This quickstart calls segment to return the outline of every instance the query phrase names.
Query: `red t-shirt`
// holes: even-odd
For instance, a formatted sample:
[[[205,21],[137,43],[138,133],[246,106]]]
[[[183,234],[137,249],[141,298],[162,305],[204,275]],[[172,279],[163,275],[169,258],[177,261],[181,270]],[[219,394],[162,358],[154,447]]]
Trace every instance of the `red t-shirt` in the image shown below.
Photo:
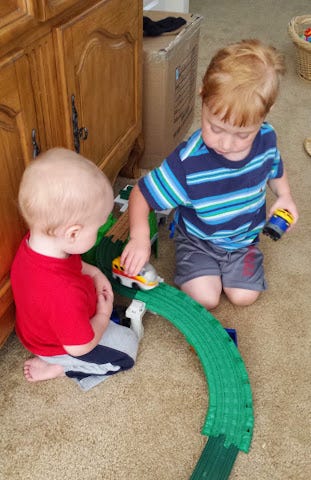
[[[82,263],[79,255],[72,255],[64,259],[49,257],[34,252],[28,245],[29,234],[27,234],[19,247],[11,268],[11,282],[16,308],[16,332],[23,345],[33,354],[48,356],[66,354],[63,345],[81,345],[89,342],[94,338],[94,333],[89,320],[95,315],[97,298],[93,280],[87,275],[82,274]]]

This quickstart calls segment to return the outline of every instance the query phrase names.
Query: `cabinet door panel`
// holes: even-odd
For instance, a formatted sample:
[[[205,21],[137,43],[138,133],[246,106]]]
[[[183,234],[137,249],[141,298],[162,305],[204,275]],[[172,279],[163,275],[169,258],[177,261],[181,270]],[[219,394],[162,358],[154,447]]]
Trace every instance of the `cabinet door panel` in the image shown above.
[[[95,161],[113,181],[126,160],[126,155],[130,150],[141,129],[141,29],[141,2],[125,0],[101,1],[87,12],[56,29],[55,38],[59,56],[61,60],[60,71],[61,90],[67,125],[66,136],[67,146],[73,149],[73,134],[71,122],[71,99],[74,94],[80,129],[85,126],[88,130],[88,139],[80,142],[80,152]]]
[[[0,48],[14,41],[16,37],[27,30],[27,28],[33,28],[36,22],[34,16],[34,10],[32,0],[14,0],[6,1],[0,0]]]
[[[87,126],[90,136],[90,142],[82,144],[83,151],[89,151],[98,159],[102,156],[107,156],[112,145],[116,144],[128,133],[135,123],[135,102],[134,67],[134,46],[133,41],[125,36],[111,37],[105,32],[93,33],[80,58],[80,62],[76,69],[76,77],[78,96],[80,103],[80,116],[82,125]]]
[[[5,152],[5,156],[1,161],[0,192],[0,223],[1,233],[0,252],[0,280],[6,279],[11,263],[24,229],[17,212],[17,205],[16,205],[18,186],[24,167],[22,159],[23,155],[19,139],[19,124],[21,121],[19,112],[6,109],[1,104],[0,109],[0,149]],[[15,166],[12,170],[12,162]]]
[[[25,17],[30,14],[32,9],[29,8],[24,0],[13,0],[0,3],[0,29],[1,29],[10,25],[14,25],[14,23],[21,20]]]
[[[46,20],[61,13],[70,7],[80,2],[77,0],[37,0],[38,18],[42,21]]]
[[[63,144],[62,120],[62,116],[56,82],[57,69],[53,46],[52,34],[49,34],[42,37],[34,43],[26,47],[24,55],[27,59],[30,68],[33,96],[35,103],[38,128],[37,137],[40,132],[40,141],[39,146],[41,151]]]
[[[25,57],[7,59],[7,62],[0,64],[0,140],[1,162],[0,189],[0,310],[0,345],[8,332],[8,322],[13,322],[12,315],[12,296],[10,288],[9,276],[11,264],[20,241],[26,230],[24,223],[18,213],[17,204],[17,197],[19,184],[25,165],[31,158],[32,147],[31,142],[31,128],[36,126],[35,117],[35,110],[31,95],[31,88],[29,67]]]

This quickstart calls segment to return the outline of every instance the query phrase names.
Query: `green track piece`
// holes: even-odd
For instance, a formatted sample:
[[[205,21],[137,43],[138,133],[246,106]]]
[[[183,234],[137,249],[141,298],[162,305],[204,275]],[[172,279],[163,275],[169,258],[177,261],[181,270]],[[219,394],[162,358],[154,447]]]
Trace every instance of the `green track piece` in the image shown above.
[[[208,441],[191,479],[225,480],[227,477],[220,464],[228,465],[229,474],[237,454],[231,453],[240,450],[248,453],[250,446],[254,423],[251,390],[247,373],[244,363],[236,346],[221,324],[202,306],[181,291],[164,283],[160,284],[157,288],[146,292],[127,288],[114,281],[111,274],[111,261],[122,252],[123,244],[119,241],[113,243],[110,237],[105,237],[97,247],[96,262],[98,266],[107,276],[111,280],[114,290],[124,296],[143,301],[149,310],[157,313],[171,322],[186,338],[189,343],[195,350],[201,362],[208,383],[209,405],[204,425],[201,433],[210,437]]]
[[[225,437],[222,435],[218,437],[210,437],[204,448],[200,458],[189,480],[213,480],[217,479],[222,480],[226,480],[229,476],[239,451],[236,447],[232,445],[228,448],[224,447]]]
[[[127,185],[126,187],[122,189],[119,193],[121,199],[128,200],[131,192],[133,188],[133,186],[131,185]]]
[[[83,260],[84,261],[90,264],[95,265],[96,263],[96,251],[97,247],[105,235],[116,222],[118,220],[113,216],[112,212],[108,217],[107,221],[100,227],[97,234],[97,238],[95,244],[90,250],[86,252],[81,256]]]

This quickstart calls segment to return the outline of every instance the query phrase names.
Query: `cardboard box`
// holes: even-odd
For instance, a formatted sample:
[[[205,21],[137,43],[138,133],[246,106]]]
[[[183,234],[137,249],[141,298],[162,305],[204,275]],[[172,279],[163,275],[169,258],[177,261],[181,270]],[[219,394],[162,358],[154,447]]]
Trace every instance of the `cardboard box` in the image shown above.
[[[159,165],[167,155],[171,153],[181,141],[191,126],[193,120],[195,101],[198,92],[196,87],[198,56],[199,36],[202,17],[194,14],[184,14],[173,12],[148,11],[143,14],[155,21],[171,16],[183,18],[188,22],[177,31],[164,34],[158,37],[143,37],[143,131],[145,150],[140,162],[140,167],[148,169]]]

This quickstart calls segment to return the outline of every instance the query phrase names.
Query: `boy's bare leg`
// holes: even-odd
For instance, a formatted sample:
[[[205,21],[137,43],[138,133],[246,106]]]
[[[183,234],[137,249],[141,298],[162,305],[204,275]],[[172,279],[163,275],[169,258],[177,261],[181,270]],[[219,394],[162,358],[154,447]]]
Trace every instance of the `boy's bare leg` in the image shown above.
[[[63,366],[56,364],[51,364],[46,362],[38,357],[34,357],[25,361],[24,366],[24,375],[26,379],[30,382],[34,382],[38,381],[51,379],[59,377],[65,376],[64,370]]]
[[[260,291],[249,290],[245,289],[237,288],[224,288],[224,292],[232,304],[239,306],[248,306],[252,304],[256,301],[260,294]]]
[[[181,285],[181,290],[185,292],[208,310],[214,309],[218,306],[222,289],[221,280],[219,276],[202,276],[191,280]]]

